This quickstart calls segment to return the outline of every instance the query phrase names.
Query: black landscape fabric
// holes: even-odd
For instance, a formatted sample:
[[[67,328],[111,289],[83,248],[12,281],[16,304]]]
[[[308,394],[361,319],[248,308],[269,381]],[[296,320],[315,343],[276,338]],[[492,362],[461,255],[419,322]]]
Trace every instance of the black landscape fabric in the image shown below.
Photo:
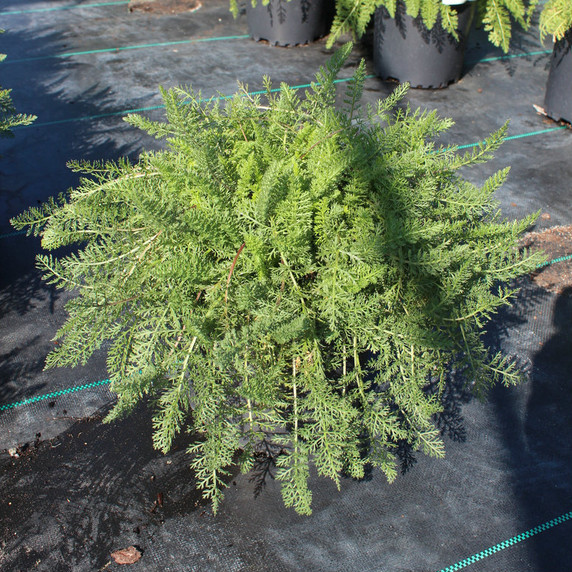
[[[438,421],[445,437],[446,459],[438,460],[400,449],[401,473],[392,485],[377,471],[360,481],[344,478],[339,492],[331,482],[312,474],[313,514],[305,518],[283,507],[272,457],[261,455],[254,472],[228,475],[226,497],[216,517],[197,492],[185,448],[193,435],[181,435],[173,452],[165,456],[152,449],[150,412],[142,406],[129,418],[106,426],[100,422],[114,399],[106,383],[105,352],[98,353],[84,368],[42,371],[55,332],[65,319],[63,305],[69,297],[43,285],[33,265],[40,241],[14,234],[8,219],[78,182],[65,163],[71,159],[136,158],[140,150],[156,148],[158,143],[124,123],[121,118],[128,110],[139,110],[156,119],[162,116],[158,86],[191,84],[206,96],[234,93],[238,78],[254,91],[262,88],[262,75],[303,87],[329,56],[323,41],[286,50],[248,39],[244,14],[234,21],[224,0],[209,0],[194,12],[128,11],[128,3],[2,1],[0,51],[9,57],[1,66],[3,87],[10,87],[17,110],[39,116],[34,125],[16,130],[15,138],[0,142],[0,479],[0,569],[8,571],[70,571],[121,570],[110,554],[133,545],[141,555],[129,571],[346,571],[415,572],[453,570],[523,572],[568,572],[572,568],[572,288],[548,291],[525,277],[514,306],[499,313],[487,329],[488,344],[515,357],[528,378],[520,387],[493,389],[487,402],[479,402],[453,382],[447,394],[447,407]],[[540,45],[535,26],[528,32],[516,31],[510,57],[502,58],[479,29],[471,33],[463,80],[442,90],[409,92],[411,107],[427,107],[456,120],[442,143],[474,145],[510,118],[509,140],[497,151],[494,161],[466,174],[479,183],[500,167],[511,165],[511,175],[497,197],[508,219],[541,210],[535,231],[572,223],[572,132],[536,113],[532,104],[542,104],[551,45]],[[364,98],[372,103],[390,93],[396,84],[369,77]],[[368,35],[351,56],[352,67],[363,56],[372,74]],[[51,397],[24,404],[25,400],[44,395]]]

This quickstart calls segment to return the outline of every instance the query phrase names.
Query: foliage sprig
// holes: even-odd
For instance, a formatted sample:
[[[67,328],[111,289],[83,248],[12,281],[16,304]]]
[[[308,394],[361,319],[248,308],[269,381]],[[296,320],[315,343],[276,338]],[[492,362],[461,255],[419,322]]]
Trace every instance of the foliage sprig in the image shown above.
[[[539,28],[542,41],[548,34],[553,36],[555,40],[562,40],[568,31],[572,30],[572,2],[569,0],[549,0],[543,5],[540,15]]]
[[[5,89],[0,87],[0,137],[5,138],[13,137],[12,129],[15,127],[28,125],[36,119],[36,116],[27,114],[17,113],[11,97],[11,89]],[[0,54],[0,63],[6,59],[6,54]],[[0,30],[0,34],[4,33],[4,30]]]

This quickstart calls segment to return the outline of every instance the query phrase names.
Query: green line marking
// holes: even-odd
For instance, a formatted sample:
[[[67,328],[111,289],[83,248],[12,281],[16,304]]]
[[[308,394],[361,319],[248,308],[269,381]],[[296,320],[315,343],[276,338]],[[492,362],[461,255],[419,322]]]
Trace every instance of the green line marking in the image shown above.
[[[75,56],[90,55],[106,53],[116,53],[121,51],[171,46],[216,41],[225,41],[237,39],[246,39],[250,37],[247,33],[244,35],[239,35],[210,38],[204,38],[145,44],[129,46],[123,46],[64,53],[33,57],[23,58],[12,60],[6,60],[3,64],[16,64],[52,59],[62,59]],[[537,55],[544,55],[552,53],[552,50],[537,51],[519,54],[507,54],[499,56],[473,60],[468,60],[467,64],[474,64]],[[52,9],[42,9],[46,11]]]
[[[77,386],[75,386],[65,389],[33,397],[17,402],[0,406],[0,412],[8,410],[38,402],[44,401],[80,391],[104,385],[108,385],[112,382],[108,379]]]
[[[81,8],[87,8],[120,5],[128,5],[129,0],[112,1],[87,4],[74,4],[66,6],[61,6],[55,7],[20,10],[11,10],[13,11],[0,12],[0,16],[15,15],[20,15],[29,13],[46,12],[53,12],[57,11]]]
[[[85,121],[117,116],[122,116],[133,113],[138,113],[156,110],[160,109],[164,109],[164,105],[151,106],[86,116],[42,122],[35,122],[31,124],[14,128],[14,130],[38,127],[59,125],[77,121]],[[513,140],[548,133],[559,130],[567,129],[567,126],[558,126],[558,127],[505,137],[505,141]],[[202,99],[203,103],[213,100],[220,100],[231,99],[235,95],[222,95]],[[217,39],[232,39],[245,38],[249,36],[228,36],[230,37],[184,41],[188,43],[202,41],[211,41]],[[457,146],[457,150],[479,146],[480,142]],[[311,87],[311,84],[302,84],[291,87],[297,90]],[[249,92],[249,95],[262,95],[266,93],[264,89],[260,91]],[[353,78],[336,79],[334,83],[340,83],[349,81]],[[270,93],[280,92],[281,88],[273,88]],[[375,79],[376,75],[367,75],[365,79]],[[131,49],[127,47],[124,49]]]
[[[77,121],[86,121],[117,116],[124,116],[131,113],[135,113],[151,111],[165,108],[164,104],[146,107],[105,113],[87,116],[56,120],[38,123],[36,121],[33,125],[38,127],[49,126],[71,123]],[[14,130],[29,127],[29,125],[24,126],[19,126],[12,129]]]
[[[551,265],[555,263],[561,262],[572,259],[572,255],[569,255],[565,256],[559,257],[543,263],[538,266],[537,269],[540,269],[547,266]]]
[[[511,546],[565,522],[572,519],[572,511],[571,511],[525,532],[517,535],[494,546],[486,549],[467,558],[443,569],[439,572],[455,572]]]
[[[185,45],[198,43],[244,39],[251,37],[247,35],[240,35],[217,37],[192,39],[163,42],[126,46],[115,47],[73,52],[68,52],[60,54],[32,57],[11,60],[9,58],[2,63],[6,64],[18,64],[28,62],[51,59],[62,59],[75,56],[109,53],[116,53],[122,51],[181,45]]]
[[[551,128],[532,132],[521,134],[506,137],[505,140],[514,140],[523,138],[533,136],[539,135],[569,128],[566,126],[559,126],[557,127]]]
[[[13,237],[18,236],[22,236],[27,234],[26,231],[16,231],[18,232],[13,232],[0,235],[0,239],[10,238]]]
[[[551,54],[553,50],[542,50],[538,51],[514,54],[506,54],[498,56],[472,60],[470,59],[465,63],[472,64],[483,63],[497,61],[526,57],[530,56]]]
[[[78,121],[86,121],[117,116],[123,116],[134,113],[138,113],[164,109],[165,105],[156,105],[152,106],[125,110],[94,115],[70,118],[45,122],[35,122],[29,125],[15,127],[14,130],[22,129],[32,127],[40,127],[58,125]],[[208,98],[203,98],[201,102],[207,102],[215,100],[224,100],[231,99],[235,96],[234,95],[225,95],[215,96]],[[292,89],[302,89],[311,87],[311,84],[300,84],[302,85],[292,86]],[[252,91],[247,95],[264,95],[267,90]],[[350,81],[353,78],[342,78],[334,81],[338,83]],[[275,93],[281,91],[281,88],[273,88],[270,93]],[[365,78],[370,79],[376,76],[370,75]]]
[[[504,137],[504,141],[520,139],[533,136],[549,133],[568,128],[565,126],[560,126],[552,128],[536,131]],[[484,142],[480,142],[455,146],[459,150],[469,148],[476,147],[483,143]]]

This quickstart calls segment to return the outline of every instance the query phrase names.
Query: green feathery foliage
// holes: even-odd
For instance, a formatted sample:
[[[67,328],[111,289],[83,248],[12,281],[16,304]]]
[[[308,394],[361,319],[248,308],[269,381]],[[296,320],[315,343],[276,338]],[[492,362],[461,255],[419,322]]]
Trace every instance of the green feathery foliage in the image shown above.
[[[239,5],[237,0],[229,0],[230,12],[233,14],[234,18],[237,18],[239,14]],[[270,2],[270,0],[248,0],[254,8],[260,1],[262,5],[267,6]],[[285,1],[291,1],[287,0]]]
[[[393,18],[400,6],[404,7],[407,14],[414,18],[420,17],[427,28],[431,30],[438,21],[446,31],[457,37],[458,18],[454,7],[443,4],[441,0],[336,0],[336,13],[327,44],[330,48],[342,34],[351,32],[355,38],[360,38],[364,33],[376,9],[382,6],[386,8]],[[479,18],[488,34],[489,39],[496,47],[501,47],[504,52],[508,52],[511,37],[513,20],[525,29],[529,27],[532,14],[538,0],[476,0],[477,9]],[[555,0],[561,2],[566,2],[569,0]]]
[[[407,89],[404,85],[373,107],[360,104],[366,74],[363,60],[338,101],[335,79],[351,52],[347,44],[322,68],[304,98],[284,83],[276,94],[265,77],[266,96],[251,95],[244,85],[232,99],[206,101],[190,88],[163,91],[167,122],[153,122],[134,114],[127,121],[168,142],[167,150],[144,153],[136,163],[75,164],[85,177],[77,188],[12,220],[15,227],[41,236],[45,249],[79,244],[76,252],[62,257],[38,256],[38,264],[49,283],[79,294],[68,303],[69,318],[57,335],[61,342],[47,359],[47,367],[77,365],[106,343],[109,374],[118,400],[107,421],[128,414],[146,395],[154,398],[154,445],[166,453],[176,434],[188,426],[199,438],[189,450],[199,486],[218,508],[227,472],[241,450],[241,468],[251,469],[258,449],[269,442],[280,450],[277,473],[285,504],[304,514],[310,513],[309,464],[339,485],[342,474],[361,478],[367,465],[380,468],[391,482],[396,476],[395,448],[400,441],[437,458],[445,453],[434,418],[442,409],[441,396],[453,371],[482,395],[493,382],[515,383],[519,377],[510,361],[500,355],[490,355],[482,340],[482,327],[500,306],[508,304],[515,291],[506,284],[516,276],[534,270],[539,260],[517,250],[518,238],[535,218],[503,222],[492,195],[508,175],[505,169],[478,187],[461,178],[459,169],[488,160],[503,140],[506,126],[469,153],[436,145],[435,139],[453,123],[431,112],[397,108]]]
[[[477,6],[479,19],[484,26],[484,30],[488,33],[488,37],[492,44],[500,48],[507,54],[509,47],[512,34],[512,23],[513,21],[520,25],[525,31],[530,25],[530,21],[538,0],[490,0],[477,0]]]
[[[32,123],[37,118],[35,116],[17,113],[13,104],[11,97],[11,90],[2,88],[0,86],[0,138],[13,137],[12,129],[15,127]],[[6,54],[0,54],[0,63],[6,59]],[[4,32],[4,30],[0,30],[0,34]]]
[[[554,36],[555,40],[561,40],[572,27],[572,0],[548,0],[543,6],[541,11],[539,25],[541,40],[548,34]]]

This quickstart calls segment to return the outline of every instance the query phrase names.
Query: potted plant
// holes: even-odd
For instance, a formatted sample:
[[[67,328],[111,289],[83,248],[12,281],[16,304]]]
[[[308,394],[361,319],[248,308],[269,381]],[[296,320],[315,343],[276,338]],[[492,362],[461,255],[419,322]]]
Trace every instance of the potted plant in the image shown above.
[[[274,45],[285,46],[293,46],[310,42],[324,36],[328,33],[334,14],[334,4],[332,0],[246,0],[246,12],[249,34],[256,40],[265,40]],[[230,0],[230,10],[236,18],[238,14],[238,5],[237,0]]]
[[[398,3],[393,17],[385,7],[378,8],[375,13],[374,43],[373,56],[375,74],[384,79],[393,78],[409,82],[413,87],[432,88],[446,87],[450,83],[456,81],[461,77],[467,40],[474,18],[474,3],[468,1],[455,5],[441,4],[439,11],[427,23],[421,12],[417,17],[407,13],[406,4]],[[448,26],[443,25],[444,21],[448,22]]]
[[[451,375],[461,376],[480,395],[494,380],[514,384],[519,376],[506,356],[490,354],[483,342],[482,325],[516,293],[506,282],[535,268],[540,260],[517,248],[519,235],[535,221],[533,216],[514,222],[501,221],[493,194],[507,176],[507,168],[477,187],[463,178],[458,170],[487,160],[502,141],[506,125],[471,153],[437,145],[434,139],[453,123],[430,112],[396,110],[407,85],[373,106],[362,107],[360,101],[366,74],[363,60],[339,101],[335,79],[351,52],[347,44],[322,68],[304,98],[284,83],[277,94],[266,77],[266,96],[251,95],[244,85],[232,100],[206,102],[190,89],[163,91],[167,122],[154,122],[132,114],[127,121],[168,142],[165,150],[142,154],[137,163],[72,164],[86,176],[77,188],[12,220],[15,227],[41,235],[45,249],[75,244],[78,249],[64,256],[39,255],[38,266],[52,284],[78,293],[66,306],[70,316],[57,335],[61,342],[47,358],[47,367],[76,365],[105,344],[110,379],[118,400],[107,421],[128,413],[147,395],[154,405],[154,445],[167,452],[176,434],[187,427],[198,437],[189,450],[198,485],[218,508],[228,468],[237,461],[245,472],[253,467],[258,449],[269,443],[279,450],[277,475],[285,504],[304,514],[310,513],[309,466],[339,484],[343,474],[359,479],[368,465],[380,468],[391,482],[396,476],[395,448],[404,442],[433,456],[445,454],[435,418]]]
[[[553,35],[554,45],[544,103],[544,111],[551,117],[557,120],[562,119],[572,123],[572,2],[568,0],[548,0],[541,12],[539,25],[542,40],[547,35]]]
[[[407,82],[416,87],[443,87],[460,78],[466,41],[476,8],[478,20],[484,25],[490,41],[507,53],[509,46],[513,21],[525,28],[529,26],[536,0],[419,0],[336,0],[336,13],[328,43],[329,47],[342,32],[350,31],[357,37],[362,36],[375,11],[374,52],[374,66],[377,75],[384,79],[392,78]]]

